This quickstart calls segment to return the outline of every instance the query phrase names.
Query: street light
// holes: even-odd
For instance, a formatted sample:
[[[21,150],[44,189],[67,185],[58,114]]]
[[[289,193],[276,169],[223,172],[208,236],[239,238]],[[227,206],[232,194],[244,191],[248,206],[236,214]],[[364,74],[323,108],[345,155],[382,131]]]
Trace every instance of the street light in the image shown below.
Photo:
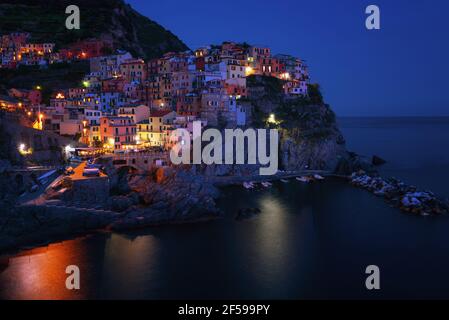
[[[42,130],[43,128],[43,124],[42,124],[44,116],[42,113],[39,113],[38,118],[38,126],[39,130]]]
[[[24,156],[27,155],[32,154],[32,150],[31,148],[27,149],[25,144],[24,143],[20,143],[18,147],[18,150],[20,154]]]

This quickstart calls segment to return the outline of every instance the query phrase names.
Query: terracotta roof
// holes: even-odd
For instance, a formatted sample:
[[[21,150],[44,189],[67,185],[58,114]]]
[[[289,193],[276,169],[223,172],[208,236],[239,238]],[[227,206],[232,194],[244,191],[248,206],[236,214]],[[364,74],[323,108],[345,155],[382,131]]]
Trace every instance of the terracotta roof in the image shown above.
[[[162,117],[172,112],[171,110],[155,110],[150,112],[150,117]]]

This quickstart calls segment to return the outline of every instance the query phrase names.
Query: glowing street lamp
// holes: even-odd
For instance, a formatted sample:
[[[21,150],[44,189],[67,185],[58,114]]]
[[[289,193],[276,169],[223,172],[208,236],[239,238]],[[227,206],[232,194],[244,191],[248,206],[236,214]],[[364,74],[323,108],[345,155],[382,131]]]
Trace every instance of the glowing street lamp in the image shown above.
[[[39,113],[37,123],[37,127],[36,125],[35,129],[42,130],[43,130],[43,121],[44,115],[41,113]]]
[[[276,123],[275,116],[274,114],[270,114],[269,119],[268,117],[268,122],[271,123],[275,124]]]
[[[18,147],[18,150],[21,155],[27,155],[32,154],[32,149],[27,149],[25,144],[24,143],[20,143]]]
[[[281,79],[288,80],[290,79],[290,74],[287,72],[283,73],[280,75],[280,77]]]
[[[245,72],[246,76],[252,75],[254,73],[254,69],[252,67],[248,66],[245,68]]]

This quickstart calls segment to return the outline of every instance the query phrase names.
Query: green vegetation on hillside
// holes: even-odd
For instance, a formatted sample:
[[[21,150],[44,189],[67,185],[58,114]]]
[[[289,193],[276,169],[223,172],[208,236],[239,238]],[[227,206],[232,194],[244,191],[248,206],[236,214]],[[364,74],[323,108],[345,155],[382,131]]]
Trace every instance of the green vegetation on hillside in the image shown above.
[[[279,79],[275,77],[257,75],[255,76],[251,76],[247,77],[247,88],[263,87],[264,93],[268,98],[272,98],[276,99],[280,95],[283,93],[283,87],[284,81]]]
[[[311,139],[317,138],[318,139],[324,138],[333,132],[336,122],[336,118],[334,112],[324,102],[319,84],[308,84],[308,96],[290,97],[286,98],[283,94],[283,87],[284,81],[273,77],[261,76],[252,76],[247,78],[247,82],[248,90],[252,92],[253,96],[244,100],[250,102],[253,106],[253,112],[252,117],[254,126],[266,126],[280,129],[293,130],[298,136],[307,137]],[[271,114],[273,114],[275,122],[268,123]]]
[[[129,51],[135,55],[145,58],[157,57],[169,51],[183,51],[189,48],[174,35],[156,23],[138,13],[122,0],[78,0],[74,2],[69,0],[24,0],[20,1],[6,0],[0,4],[0,33],[5,34],[13,32],[31,32],[33,42],[56,42],[57,49],[82,39],[97,37],[108,37],[112,38],[117,48],[121,48]],[[69,4],[76,4],[80,8],[81,16],[81,30],[68,30],[65,26],[65,21],[68,15],[64,11]]]
[[[78,40],[97,36],[106,30],[105,26],[111,23],[111,13],[109,8],[101,8],[101,7],[81,9],[81,30],[67,30],[65,26],[65,20],[67,16],[65,13],[65,7],[58,5],[39,5],[36,1],[36,5],[30,5],[22,4],[27,1],[22,1],[21,4],[0,4],[0,29],[3,34],[20,31],[32,33],[32,42],[55,42],[58,47],[65,46]],[[42,0],[42,4],[46,3]]]
[[[76,61],[78,62],[54,64],[50,65],[46,69],[42,69],[37,66],[21,66],[16,69],[0,69],[0,93],[5,93],[6,90],[10,88],[17,88],[32,89],[39,85],[42,89],[43,97],[44,102],[48,103],[53,90],[60,89],[65,89],[73,87],[80,87],[82,79],[89,71],[89,61]]]

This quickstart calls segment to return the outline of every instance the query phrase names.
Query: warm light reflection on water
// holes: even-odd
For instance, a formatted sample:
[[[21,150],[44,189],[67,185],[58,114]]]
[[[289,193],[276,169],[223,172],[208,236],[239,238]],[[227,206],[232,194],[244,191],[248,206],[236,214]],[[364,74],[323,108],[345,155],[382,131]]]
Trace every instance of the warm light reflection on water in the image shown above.
[[[141,276],[150,279],[156,244],[156,239],[150,235],[133,239],[117,234],[94,236],[66,241],[35,249],[23,251],[20,255],[9,258],[7,266],[0,276],[0,296],[10,299],[78,299],[98,298],[104,295],[109,297],[118,296],[136,296],[142,288],[137,280]],[[76,265],[80,268],[81,290],[68,290],[64,284],[68,276],[64,271],[68,265]]]
[[[258,229],[257,230],[259,246],[257,248],[266,260],[267,262],[271,263],[275,260],[277,264],[283,262],[278,259],[282,257],[282,252],[281,248],[286,245],[286,233],[288,226],[288,221],[285,217],[285,208],[278,199],[269,194],[266,194],[259,199],[259,205],[262,213],[259,217]]]
[[[24,251],[18,256],[9,259],[8,267],[0,275],[0,283],[2,283],[2,294],[6,294],[9,299],[78,299],[84,297],[84,293],[88,291],[89,282],[84,281],[81,277],[82,290],[76,292],[66,289],[65,285],[66,277],[68,276],[65,272],[67,265],[77,264],[81,270],[86,261],[85,252],[82,241],[67,241],[62,243],[54,244],[45,247]]]

